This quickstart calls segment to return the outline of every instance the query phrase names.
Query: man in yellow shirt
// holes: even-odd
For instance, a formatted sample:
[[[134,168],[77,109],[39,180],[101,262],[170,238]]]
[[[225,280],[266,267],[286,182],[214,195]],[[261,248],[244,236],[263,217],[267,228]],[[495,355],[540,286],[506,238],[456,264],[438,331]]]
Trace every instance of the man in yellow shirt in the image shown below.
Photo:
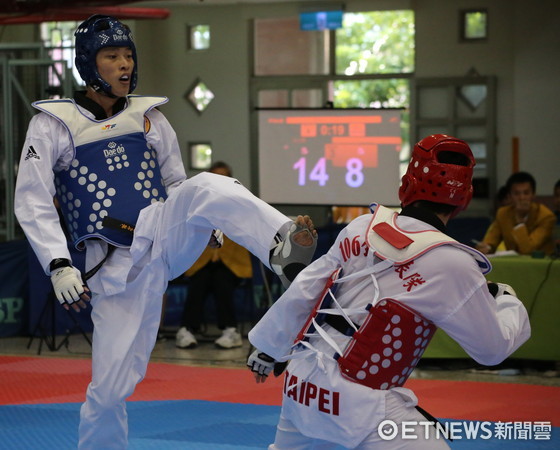
[[[503,241],[507,250],[513,250],[520,254],[531,254],[537,250],[551,255],[554,251],[553,232],[556,219],[554,213],[543,204],[535,202],[536,182],[533,176],[526,172],[518,172],[511,175],[506,184],[509,194],[510,204],[499,208],[494,221],[487,231],[482,243],[477,245],[477,249],[486,254],[495,252],[499,244]]]

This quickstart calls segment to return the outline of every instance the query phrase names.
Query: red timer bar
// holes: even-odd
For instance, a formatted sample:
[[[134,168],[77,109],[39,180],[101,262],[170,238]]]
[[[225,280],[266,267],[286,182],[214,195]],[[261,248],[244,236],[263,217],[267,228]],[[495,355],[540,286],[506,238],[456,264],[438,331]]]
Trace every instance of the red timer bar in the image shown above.
[[[286,118],[286,124],[293,125],[300,125],[300,133],[301,137],[311,138],[318,136],[365,136],[366,132],[366,124],[371,123],[382,123],[382,116],[351,116],[335,117],[325,116],[303,117],[299,116]]]

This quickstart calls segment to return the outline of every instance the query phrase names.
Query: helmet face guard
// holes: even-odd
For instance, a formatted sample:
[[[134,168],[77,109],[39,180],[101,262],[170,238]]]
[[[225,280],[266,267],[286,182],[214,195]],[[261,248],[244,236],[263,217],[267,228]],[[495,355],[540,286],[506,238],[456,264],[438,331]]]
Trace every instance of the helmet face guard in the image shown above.
[[[112,97],[112,92],[111,85],[101,78],[97,68],[96,60],[96,56],[99,50],[106,47],[127,47],[131,49],[134,62],[134,68],[131,76],[129,93],[132,93],[136,87],[137,81],[137,57],[136,50],[131,31],[129,27],[112,17],[103,15],[93,15],[82,23],[78,27],[75,33],[75,46],[76,50],[75,65],[82,79],[97,92],[101,91]]]
[[[407,171],[403,177],[401,186],[399,190],[399,198],[403,208],[419,200],[423,200],[456,206],[451,216],[453,217],[468,206],[472,198],[473,193],[472,178],[475,161],[470,148],[465,141],[446,135],[439,134],[426,137],[415,145]],[[467,166],[441,162],[442,151],[446,154],[455,153],[462,155],[468,161]]]

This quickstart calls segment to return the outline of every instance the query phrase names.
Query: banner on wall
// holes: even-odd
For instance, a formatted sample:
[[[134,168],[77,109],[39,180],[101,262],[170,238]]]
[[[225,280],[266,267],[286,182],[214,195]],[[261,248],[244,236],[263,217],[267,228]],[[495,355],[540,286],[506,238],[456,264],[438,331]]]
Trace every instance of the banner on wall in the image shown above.
[[[45,273],[34,253],[28,244],[29,290],[29,306],[27,330],[29,335],[38,336],[42,334],[48,336],[79,333],[83,331],[87,333],[94,331],[91,319],[91,305],[77,313],[72,310],[67,311],[60,305],[53,292],[50,279]],[[69,249],[74,266],[82,270],[85,264],[85,252],[79,252],[70,244]]]
[[[0,244],[0,337],[35,335],[39,336],[44,335],[49,336],[78,333],[82,331],[91,332],[93,328],[90,314],[91,306],[77,314],[63,309],[52,294],[52,287],[49,277],[45,274],[27,240],[15,240]],[[77,268],[84,264],[85,254],[70,247],[72,259]]]
[[[0,246],[0,337],[20,335],[24,332],[27,322],[27,308],[29,292],[28,289],[28,244],[26,240],[17,240],[1,243]]]

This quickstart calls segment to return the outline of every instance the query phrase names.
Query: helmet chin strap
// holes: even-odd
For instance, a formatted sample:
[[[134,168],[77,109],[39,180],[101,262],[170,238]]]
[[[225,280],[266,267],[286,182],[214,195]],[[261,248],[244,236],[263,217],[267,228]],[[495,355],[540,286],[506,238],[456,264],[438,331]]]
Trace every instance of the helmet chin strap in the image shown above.
[[[100,86],[92,85],[88,85],[93,91],[101,95],[108,96],[106,97],[113,98],[117,98],[119,97],[115,95],[111,92],[108,92],[105,90]]]
[[[119,98],[117,96],[111,93],[110,93],[103,91],[101,93],[106,96],[113,99]]]

